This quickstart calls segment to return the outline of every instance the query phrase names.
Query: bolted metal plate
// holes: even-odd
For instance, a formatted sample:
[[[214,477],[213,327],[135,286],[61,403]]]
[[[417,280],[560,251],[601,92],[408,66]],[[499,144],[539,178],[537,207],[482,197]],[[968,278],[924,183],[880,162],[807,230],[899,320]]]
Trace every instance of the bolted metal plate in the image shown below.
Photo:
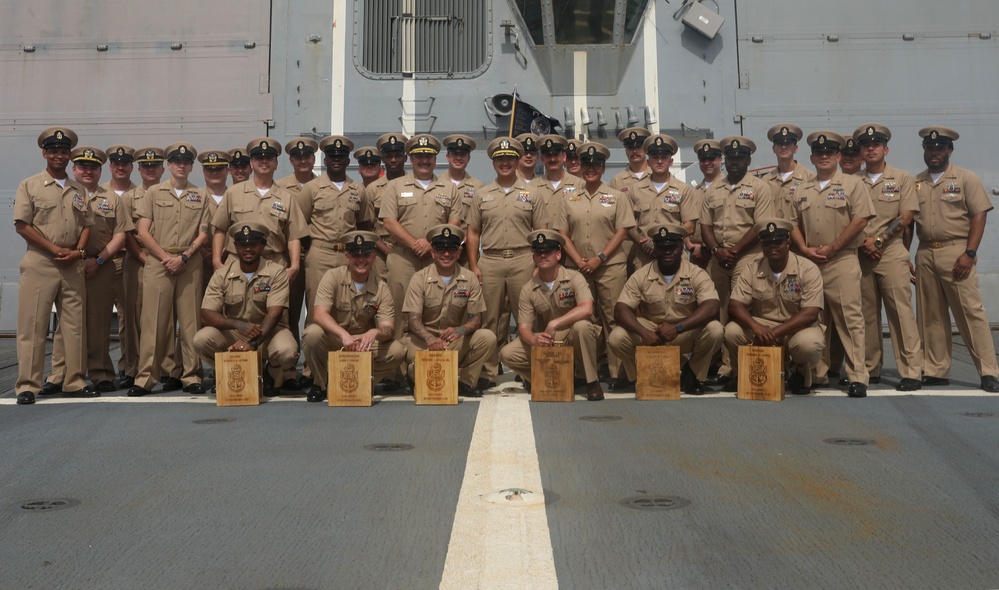
[[[194,420],[193,423],[198,424],[215,424],[231,422],[235,421],[235,418],[213,418],[211,419],[204,419]]]
[[[645,495],[626,498],[619,501],[622,506],[635,510],[654,511],[662,511],[678,509],[690,505],[690,501],[684,498],[668,496],[652,495]]]
[[[867,446],[876,445],[876,441],[870,439],[852,438],[838,437],[836,438],[823,439],[826,443],[839,446]]]
[[[9,507],[10,511],[20,512],[24,511],[37,513],[42,512],[47,512],[74,507],[80,503],[79,500],[68,498],[50,498],[46,499],[31,500],[26,502],[15,504]]]
[[[363,448],[367,450],[376,451],[404,451],[414,449],[413,445],[398,443],[383,443],[379,444],[375,444],[365,445]]]
[[[608,422],[621,420],[623,418],[621,416],[609,415],[591,415],[587,416],[580,416],[579,420],[583,421],[598,422]]]
[[[961,414],[962,416],[969,417],[973,417],[984,418],[993,417],[996,415],[992,412],[966,412]]]

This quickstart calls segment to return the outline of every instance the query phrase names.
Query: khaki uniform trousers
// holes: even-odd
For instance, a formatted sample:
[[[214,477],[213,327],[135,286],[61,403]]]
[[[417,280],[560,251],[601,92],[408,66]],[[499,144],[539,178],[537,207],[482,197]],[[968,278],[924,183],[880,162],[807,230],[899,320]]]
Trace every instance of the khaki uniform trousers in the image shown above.
[[[717,258],[711,257],[707,269],[719,296],[719,320],[724,327],[729,323],[728,312],[728,303],[730,298],[732,281],[735,268],[729,269],[722,267]],[[727,376],[733,374],[733,367],[736,361],[730,357],[730,350],[726,347],[721,347],[721,364],[717,372],[721,376]]]
[[[484,313],[482,326],[496,334],[498,345],[506,345],[510,340],[510,315],[516,316],[519,306],[520,293],[526,283],[530,281],[534,270],[533,257],[530,247],[526,247],[521,250],[514,251],[512,256],[506,258],[497,253],[489,254],[484,252],[478,262],[479,268],[482,275],[482,294],[486,309]],[[489,381],[495,381],[498,373],[499,356],[495,352],[485,363],[483,377]]]
[[[311,325],[313,321],[312,312],[318,287],[327,271],[346,265],[345,253],[341,251],[336,251],[325,247],[313,240],[313,244],[305,258],[304,269],[307,277],[305,294],[306,304],[306,326]]]
[[[410,281],[415,273],[433,263],[431,257],[421,258],[415,255],[411,249],[398,245],[394,245],[392,250],[387,257],[387,274],[385,278],[391,293],[396,314],[395,331],[395,339],[399,340],[407,330],[405,316],[402,312],[403,306]]]
[[[497,343],[495,334],[487,329],[480,329],[469,335],[464,336],[450,343],[449,350],[458,350],[459,381],[471,387],[475,386],[482,372],[483,367],[487,359],[495,353]],[[412,338],[408,333],[400,341],[406,348],[406,368],[408,377],[413,380],[415,373],[415,356],[417,351],[428,349],[422,340]]]
[[[58,319],[58,329],[65,341],[65,371],[62,383],[63,391],[76,391],[85,388],[84,374],[86,367],[85,281],[82,262],[60,267],[51,256],[29,248],[20,262],[19,272],[17,338],[18,377],[15,386],[15,394],[27,392],[37,394],[42,386],[45,360],[45,346],[52,307],[55,303]]]
[[[564,341],[566,346],[572,346],[574,353],[575,372],[579,373],[581,367],[587,383],[599,381],[597,354],[599,337],[601,328],[592,322],[584,319],[576,322],[568,329],[556,331],[555,341]],[[499,354],[501,361],[513,370],[525,381],[531,381],[532,374],[531,347],[518,337],[504,346]]]
[[[923,373],[927,376],[949,378],[952,358],[952,342],[948,308],[953,316],[959,332],[966,345],[980,376],[999,376],[994,347],[987,316],[983,306],[977,268],[972,266],[969,276],[962,281],[954,281],[952,277],[953,265],[966,248],[966,240],[961,239],[937,249],[920,245],[916,255],[917,305],[919,333],[924,349]]]
[[[125,320],[126,338],[122,346],[122,357],[128,356],[130,360],[126,363],[125,374],[134,378],[138,375],[139,361],[139,345],[141,332],[142,302],[142,280],[144,266],[129,254],[124,263],[124,283],[126,292],[125,307]],[[160,374],[179,379],[181,374],[180,351],[179,339],[175,337],[172,346],[168,349],[167,356],[160,362]],[[130,348],[126,354],[126,346]]]
[[[688,329],[667,345],[680,347],[681,354],[690,356],[687,363],[697,379],[702,381],[706,379],[712,357],[723,344],[724,328],[720,322],[713,320],[701,328]],[[642,345],[641,337],[618,326],[612,331],[608,340],[608,346],[622,361],[629,381],[637,381],[637,370],[635,356],[636,348]],[[656,324],[644,318],[637,318],[641,324],[652,331],[656,328]]]
[[[294,369],[298,358],[298,346],[291,332],[286,328],[276,328],[262,351],[266,360],[268,373],[274,382],[274,386],[279,388],[284,382],[284,377],[289,368]],[[244,340],[237,336],[237,332],[233,330],[220,330],[209,325],[197,331],[193,341],[193,348],[200,360],[215,369],[215,353],[224,352],[239,340]]]
[[[302,336],[302,348],[306,364],[312,368],[312,374],[316,385],[326,392],[329,377],[328,356],[329,352],[342,349],[343,343],[338,337],[328,334],[323,328],[316,324],[311,324],[304,329]],[[396,340],[385,342],[374,341],[370,350],[372,354],[372,375],[375,384],[395,374],[401,364],[406,360],[407,352],[406,347],[400,342]]]
[[[112,259],[115,266],[114,281],[114,306],[117,312],[118,320],[118,335],[119,347],[122,353],[117,364],[117,372],[124,373],[131,361],[133,367],[138,361],[134,358],[126,358],[126,352],[127,346],[126,341],[127,337],[126,318],[125,306],[127,298],[125,291],[124,264],[125,259],[123,250]]]
[[[202,297],[202,277],[203,267],[200,261],[186,266],[185,272],[175,276],[169,275],[160,261],[150,255],[143,269],[142,286],[142,316],[140,321],[139,369],[134,385],[150,390],[155,386],[161,373],[163,361],[174,344],[178,332],[175,326],[179,325],[181,380],[184,386],[200,383],[202,376],[201,360],[193,348],[193,339],[199,328]]]
[[[851,382],[857,382],[868,385],[869,377],[865,362],[865,322],[862,306],[862,296],[858,287],[861,282],[861,271],[857,251],[853,249],[843,249],[831,260],[819,266],[822,275],[825,306],[821,315],[820,325],[824,328],[826,342],[822,360],[817,364],[814,381],[818,383],[828,383],[829,360],[828,353],[830,347],[831,331],[826,327],[834,327],[842,343],[845,355],[845,371],[847,379]]]
[[[601,346],[601,352],[605,352],[610,376],[613,379],[619,377],[622,361],[606,340],[617,325],[614,315],[614,307],[623,290],[628,277],[626,273],[627,264],[621,263],[604,266],[600,266],[591,276],[583,275],[586,280],[594,299],[594,315],[602,329],[602,335],[604,339]],[[566,266],[577,270],[575,266]]]
[[[792,335],[781,339],[781,343],[785,352],[785,356],[790,356],[791,365],[788,369],[788,373],[792,370],[803,376],[805,386],[810,387],[813,372],[820,361],[825,347],[825,337],[821,329],[817,324],[803,329]],[[737,375],[738,347],[751,345],[755,337],[754,333],[733,321],[728,323],[725,327],[725,344],[733,361],[733,376]],[[759,323],[769,328],[777,327],[781,323],[761,318],[753,318]]]
[[[899,375],[903,378],[920,379],[922,367],[922,349],[912,304],[912,293],[908,265],[908,251],[900,239],[889,242],[880,261],[875,261],[860,253],[859,258],[862,273],[861,286],[863,315],[865,320],[865,362],[869,376],[880,376],[883,364],[883,343],[881,317],[881,308],[883,303]]]
[[[94,276],[85,280],[86,306],[86,353],[87,373],[90,379],[95,385],[103,381],[113,381],[115,377],[114,366],[110,356],[110,330],[113,318],[113,303],[115,266],[109,261],[98,268]],[[52,370],[47,381],[56,384],[62,384],[65,374],[65,340],[60,329],[53,338],[52,361]]]

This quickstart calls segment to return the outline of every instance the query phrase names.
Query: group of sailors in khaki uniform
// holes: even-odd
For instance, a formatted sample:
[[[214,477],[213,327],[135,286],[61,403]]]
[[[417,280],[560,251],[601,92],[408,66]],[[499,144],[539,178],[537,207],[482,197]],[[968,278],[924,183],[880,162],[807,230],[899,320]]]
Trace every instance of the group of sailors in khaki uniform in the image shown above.
[[[477,143],[470,136],[386,133],[374,145],[356,148],[348,137],[296,138],[282,146],[272,138],[256,138],[240,149],[199,151],[186,142],[147,148],[78,146],[77,135],[65,127],[46,128],[38,138],[47,169],[21,183],[15,198],[15,227],[28,244],[20,269],[17,404],[34,404],[35,394],[92,397],[123,387],[131,397],[175,389],[204,394],[203,369],[222,350],[260,350],[267,363],[264,394],[306,389],[309,402],[326,398],[329,350],[372,351],[374,377],[393,392],[412,376],[416,350],[458,350],[460,395],[475,397],[494,384],[503,363],[530,389],[530,349],[534,346],[573,346],[578,380],[589,400],[604,399],[604,381],[611,391],[630,391],[636,383],[635,347],[675,345],[685,357],[680,383],[685,394],[702,394],[706,385],[736,387],[738,345],[785,346],[792,394],[827,385],[845,361],[844,385],[850,397],[863,397],[882,370],[881,308],[885,311],[903,392],[948,383],[951,359],[950,312],[988,391],[999,392],[999,372],[974,264],[991,204],[977,175],[949,163],[958,132],[938,125],[920,130],[927,169],[915,177],[886,163],[891,130],[873,122],[847,136],[781,123],[767,132],[778,165],[761,179],[749,172],[756,144],[742,135],[697,142],[694,148],[704,179],[692,188],[669,173],[679,148],[673,137],[634,127],[620,133],[629,166],[606,184],[603,178],[609,150],[600,143],[529,134],[496,138],[485,149],[497,176],[484,183],[465,170]],[[44,343],[53,304],[59,316],[51,374],[43,384]],[[117,384],[109,353],[113,305],[118,308],[122,353]],[[915,260],[916,308],[911,305],[910,241],[918,237]],[[807,144],[814,173],[795,161],[799,142]],[[187,179],[196,161],[202,165],[206,187],[195,187]],[[274,179],[281,153],[287,153],[294,174]],[[353,154],[361,182],[346,175]],[[324,156],[324,174],[313,176],[318,152]],[[446,151],[447,171],[436,171],[440,151]],[[142,185],[131,183],[133,164],[138,164]],[[113,178],[98,184],[105,162]],[[866,167],[851,170],[844,155]],[[298,334],[304,305],[306,328]]]

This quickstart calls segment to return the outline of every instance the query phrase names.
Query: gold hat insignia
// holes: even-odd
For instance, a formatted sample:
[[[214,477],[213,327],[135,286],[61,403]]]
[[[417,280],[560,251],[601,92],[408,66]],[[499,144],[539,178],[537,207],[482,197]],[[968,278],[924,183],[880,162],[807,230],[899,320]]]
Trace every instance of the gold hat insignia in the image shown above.
[[[441,235],[446,238],[452,237],[451,236],[452,231],[448,228],[444,228]]]

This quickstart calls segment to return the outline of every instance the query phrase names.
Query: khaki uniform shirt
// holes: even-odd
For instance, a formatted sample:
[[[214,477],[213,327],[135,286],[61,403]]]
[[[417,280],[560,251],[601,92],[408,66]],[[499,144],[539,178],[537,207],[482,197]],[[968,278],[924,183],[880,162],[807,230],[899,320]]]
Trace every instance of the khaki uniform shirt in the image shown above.
[[[486,311],[479,281],[473,273],[457,264],[450,283],[446,288],[436,269],[436,265],[432,264],[416,272],[410,282],[403,305],[403,313],[419,313],[421,321],[430,333],[437,337],[446,328],[459,326],[467,322],[467,315]],[[414,334],[413,339],[419,339]]]
[[[94,216],[94,224],[91,228],[86,250],[88,256],[96,257],[100,252],[111,240],[115,234],[133,231],[135,227],[121,202],[122,201],[115,191],[107,189],[103,186],[98,186],[94,194],[88,197],[89,204]]]
[[[14,220],[24,222],[33,227],[46,239],[57,247],[76,249],[82,229],[94,225],[93,215],[87,204],[87,190],[74,180],[67,178],[63,189],[46,170],[21,182],[16,191],[14,203]],[[29,243],[27,248],[42,251]]]
[[[304,211],[306,198],[303,194],[304,187],[311,182],[311,180],[303,184],[298,181],[294,173],[290,175],[274,181],[275,184],[288,191],[297,202],[298,206]],[[307,215],[305,220],[308,220]]]
[[[382,198],[385,190],[390,182],[384,175],[374,181],[365,188],[365,195],[371,203],[374,213],[375,218],[374,223],[374,232],[384,241],[389,244],[393,244],[393,238],[384,228],[381,216]]]
[[[799,187],[815,177],[815,173],[796,162],[795,168],[785,181],[776,167],[764,176],[764,180],[768,182],[774,200],[775,212],[778,217],[789,220],[795,220],[793,205],[794,197]]]
[[[543,175],[536,177],[531,186],[535,187],[542,195],[549,212],[550,218],[554,219],[559,204],[568,195],[585,190],[585,181],[578,177],[565,171],[557,189],[548,178]]]
[[[326,272],[319,284],[314,306],[327,308],[335,321],[350,334],[355,335],[361,334],[376,327],[380,324],[396,322],[393,299],[387,284],[371,273],[363,289],[359,293],[356,289],[348,267],[342,266]]]
[[[774,275],[765,256],[761,253],[746,259],[737,269],[730,298],[746,305],[752,317],[779,323],[783,323],[804,308],[811,307],[824,308],[823,284],[821,272],[815,264],[806,258],[790,253],[788,262],[778,281]]]
[[[264,225],[270,231],[264,253],[272,255],[280,255],[287,258],[287,245],[289,241],[308,237],[308,230],[303,213],[289,192],[275,184],[262,197],[251,179],[229,188],[214,215],[212,225],[217,229],[227,232],[232,225],[244,221],[255,221]],[[231,254],[235,254],[234,245],[230,242],[226,247]]]
[[[558,210],[553,229],[567,232],[579,254],[584,258],[596,256],[606,245],[617,230],[630,228],[636,225],[632,203],[628,196],[602,183],[594,193],[590,193],[585,189],[566,194]],[[603,264],[626,264],[627,258],[624,249],[619,247],[607,259]]]
[[[675,176],[671,176],[661,191],[657,191],[651,179],[651,175],[648,175],[632,186],[629,193],[635,213],[639,232],[644,238],[650,229],[666,223],[679,224],[689,221],[696,223],[700,215],[700,204],[694,190],[685,183],[678,180]]]
[[[758,220],[775,216],[776,212],[769,184],[749,173],[735,186],[731,186],[726,176],[719,176],[706,191],[699,220],[700,224],[712,226],[719,247],[731,247],[737,244],[747,232],[753,228]]]
[[[610,187],[623,193],[629,193],[632,186],[641,180],[646,178],[651,174],[651,170],[647,164],[645,169],[640,176],[631,171],[630,167],[627,167],[613,177],[610,183]]]
[[[384,189],[379,215],[381,219],[394,218],[416,239],[423,239],[430,228],[454,219],[460,220],[464,217],[463,204],[455,186],[449,181],[431,180],[426,190],[411,173],[390,182]]]
[[[339,190],[326,174],[308,183],[301,191],[302,212],[312,238],[329,242],[338,242],[343,234],[357,229],[358,224],[372,222],[374,218],[374,207],[366,196],[366,191],[362,184],[356,182],[348,177]]]
[[[138,217],[151,219],[150,233],[159,246],[170,254],[177,254],[189,248],[201,231],[201,226],[209,224],[207,203],[200,190],[190,182],[183,188],[179,197],[168,181],[151,186],[142,198],[135,201]]]
[[[213,273],[206,290],[201,308],[221,313],[227,318],[260,324],[266,316],[268,308],[277,307],[288,308],[289,294],[289,285],[285,269],[276,263],[261,258],[257,272],[248,281],[240,266],[238,258],[233,257],[228,259],[224,266]],[[288,328],[285,313],[277,323],[278,328]]]
[[[618,301],[635,310],[636,315],[657,324],[680,322],[692,314],[701,302],[720,299],[713,282],[707,272],[686,260],[682,260],[679,268],[669,284],[660,272],[656,260],[650,263],[635,272],[626,282]]]
[[[857,176],[844,174],[838,170],[823,190],[819,188],[819,180],[815,178],[806,183],[797,191],[794,203],[797,219],[806,244],[811,247],[829,244],[836,239],[855,218],[871,219],[875,215],[868,190]],[[857,249],[863,241],[864,235],[862,231],[854,240],[843,246],[842,251]]]
[[[137,212],[138,208],[138,202],[146,195],[146,190],[141,186],[136,186],[121,195],[121,202],[127,215],[132,219],[133,225],[137,225],[139,217]]]
[[[523,287],[520,295],[517,319],[519,324],[530,324],[533,332],[542,332],[553,319],[564,316],[582,302],[593,300],[592,294],[583,275],[577,271],[560,266],[557,276],[550,290],[537,274]]]
[[[885,168],[880,178],[873,182],[864,170],[857,176],[868,189],[875,212],[875,217],[869,221],[864,233],[867,237],[876,237],[887,228],[892,221],[901,215],[903,211],[919,211],[919,205],[915,191],[915,184],[910,174],[886,163]]]
[[[919,205],[919,212],[914,216],[917,223],[917,234],[921,242],[941,241],[967,238],[970,233],[970,218],[980,212],[993,210],[992,204],[979,177],[970,171],[951,164],[935,184],[926,170],[915,177],[917,198]]]
[[[444,183],[450,183],[456,187],[456,191],[462,203],[462,210],[467,212],[469,206],[474,198],[476,192],[484,186],[483,182],[471,176],[466,172],[464,179],[456,184],[452,180],[448,171],[445,171],[437,177],[437,181]]]
[[[518,178],[508,192],[494,181],[478,190],[468,208],[465,220],[468,226],[480,229],[480,244],[483,251],[502,249],[523,248],[528,247],[528,234],[548,223],[548,214],[543,196],[533,187]]]

